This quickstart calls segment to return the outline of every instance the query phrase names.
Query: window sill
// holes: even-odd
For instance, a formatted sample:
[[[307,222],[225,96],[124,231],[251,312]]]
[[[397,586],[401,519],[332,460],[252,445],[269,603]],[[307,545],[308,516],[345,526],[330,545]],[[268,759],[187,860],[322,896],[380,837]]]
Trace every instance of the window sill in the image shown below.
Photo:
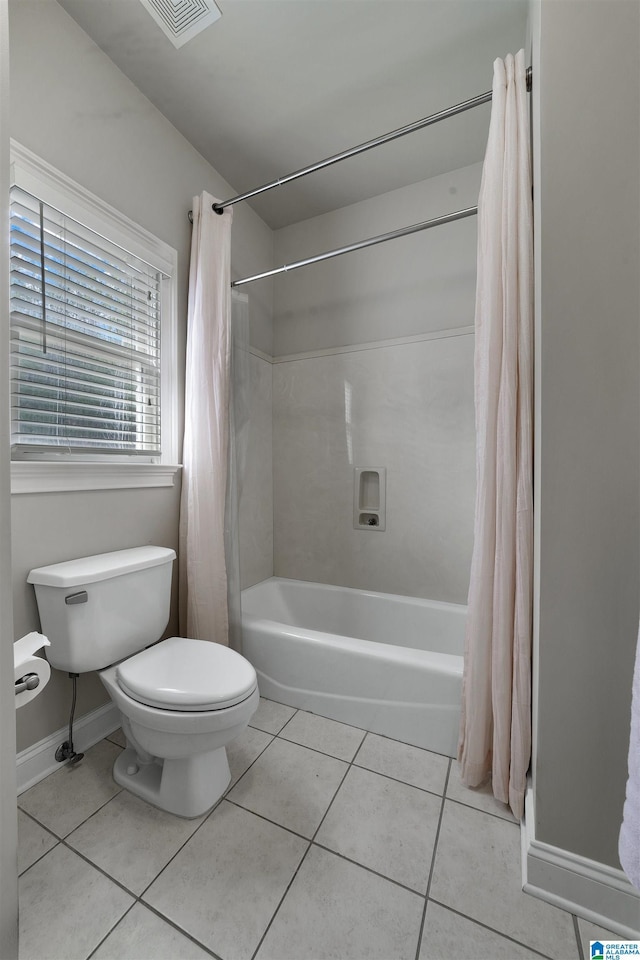
[[[37,461],[12,461],[11,466],[11,494],[24,494],[160,487],[174,487],[176,474],[181,470],[181,465],[86,462]]]

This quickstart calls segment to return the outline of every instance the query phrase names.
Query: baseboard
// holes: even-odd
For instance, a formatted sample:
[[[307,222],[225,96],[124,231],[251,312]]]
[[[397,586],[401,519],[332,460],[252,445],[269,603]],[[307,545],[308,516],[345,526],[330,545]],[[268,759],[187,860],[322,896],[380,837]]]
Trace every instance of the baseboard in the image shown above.
[[[65,726],[46,738],[17,754],[17,791],[19,795],[60,767],[60,763],[55,760],[55,752],[59,745],[68,739],[68,726]],[[79,751],[86,750],[120,726],[120,716],[115,704],[110,702],[74,720],[74,747]]]
[[[629,881],[623,871],[535,839],[534,796],[529,788],[525,805],[525,818],[522,825],[522,854],[523,888],[525,892],[605,928],[623,937],[634,940],[640,938],[640,892]]]

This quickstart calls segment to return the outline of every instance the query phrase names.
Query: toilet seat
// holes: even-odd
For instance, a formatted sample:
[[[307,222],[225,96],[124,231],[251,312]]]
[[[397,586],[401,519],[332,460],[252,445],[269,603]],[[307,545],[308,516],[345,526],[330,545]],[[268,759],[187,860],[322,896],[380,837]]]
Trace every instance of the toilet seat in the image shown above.
[[[247,699],[257,686],[257,677],[253,666],[241,655],[220,644],[193,639],[172,637],[142,651],[116,666],[116,680],[122,691],[137,702],[166,710],[197,712],[221,710],[231,707]]]

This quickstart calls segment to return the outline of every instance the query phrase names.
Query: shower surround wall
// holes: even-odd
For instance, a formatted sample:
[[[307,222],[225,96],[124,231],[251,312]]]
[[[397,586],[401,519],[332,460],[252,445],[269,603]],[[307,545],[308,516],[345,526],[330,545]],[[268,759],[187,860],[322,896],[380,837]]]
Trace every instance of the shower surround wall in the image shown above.
[[[470,335],[385,346],[273,364],[274,418],[274,564],[276,575],[383,592],[465,603],[468,586],[471,526],[473,519],[474,438],[472,365],[474,339]],[[386,530],[353,528],[353,467],[375,464],[387,467]]]
[[[472,542],[475,475],[473,388],[473,332],[476,228],[474,219],[368,249],[287,276],[276,281],[274,311],[273,419],[274,509],[274,574],[279,576],[455,602],[466,602]],[[282,229],[276,233],[276,262],[284,262],[473,204],[477,198],[481,170],[478,164]],[[386,531],[353,528],[354,467],[386,467]]]
[[[239,503],[239,540],[241,588],[243,589],[272,576],[273,572],[273,508],[272,439],[272,369],[270,359],[253,348],[249,361],[249,433],[244,473]]]

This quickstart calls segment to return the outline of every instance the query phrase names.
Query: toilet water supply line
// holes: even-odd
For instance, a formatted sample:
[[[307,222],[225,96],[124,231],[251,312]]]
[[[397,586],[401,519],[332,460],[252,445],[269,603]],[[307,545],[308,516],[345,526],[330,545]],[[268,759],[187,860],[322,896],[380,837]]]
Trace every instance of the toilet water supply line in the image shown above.
[[[76,764],[83,759],[84,753],[77,753],[74,748],[73,741],[73,723],[76,705],[77,687],[77,679],[80,674],[74,673],[67,674],[72,681],[72,702],[69,721],[69,739],[58,747],[55,754],[55,758],[57,762],[69,761],[71,765]]]

